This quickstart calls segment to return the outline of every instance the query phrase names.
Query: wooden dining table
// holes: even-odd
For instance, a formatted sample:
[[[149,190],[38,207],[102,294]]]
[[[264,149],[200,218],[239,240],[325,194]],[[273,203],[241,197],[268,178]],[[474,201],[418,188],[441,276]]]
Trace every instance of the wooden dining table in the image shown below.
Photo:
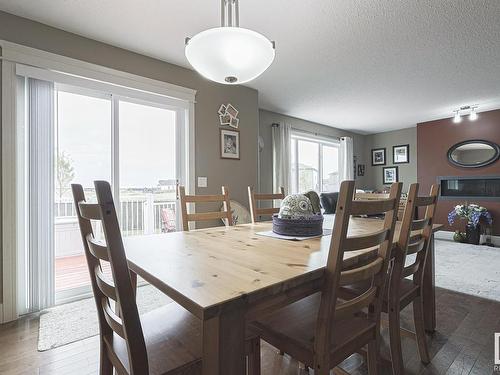
[[[202,321],[203,375],[230,375],[245,374],[245,331],[246,323],[274,310],[319,291],[321,286],[331,239],[330,235],[299,241],[277,239],[258,234],[273,229],[270,222],[258,223],[145,236],[128,237],[123,240],[130,270],[157,288],[197,317]],[[426,329],[432,332],[435,328],[434,264],[433,241],[431,241],[431,253],[425,269],[424,304]],[[348,235],[364,234],[382,229],[383,221],[379,219],[351,218]],[[374,249],[345,252],[344,267],[348,267],[367,260],[374,256]],[[394,243],[398,241],[400,224],[397,223]],[[434,224],[434,232],[442,227]]]

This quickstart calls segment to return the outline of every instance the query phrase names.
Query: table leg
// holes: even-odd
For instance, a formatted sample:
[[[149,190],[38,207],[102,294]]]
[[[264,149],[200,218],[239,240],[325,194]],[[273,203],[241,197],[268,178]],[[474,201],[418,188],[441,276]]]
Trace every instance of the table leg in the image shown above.
[[[246,371],[245,352],[245,321],[243,312],[240,310],[224,311],[217,316],[203,322],[203,355],[202,364],[203,368],[202,375],[244,375]]]
[[[436,328],[436,315],[435,292],[435,242],[434,235],[432,235],[429,246],[429,252],[425,264],[423,287],[423,292],[424,325],[427,332],[434,332]]]

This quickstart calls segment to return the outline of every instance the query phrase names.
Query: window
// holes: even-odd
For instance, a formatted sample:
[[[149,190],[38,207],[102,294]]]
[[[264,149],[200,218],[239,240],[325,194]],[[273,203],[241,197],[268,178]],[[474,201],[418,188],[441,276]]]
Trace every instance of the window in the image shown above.
[[[339,187],[339,145],[336,141],[297,133],[293,133],[291,139],[291,172],[292,184],[291,189],[293,193],[299,193],[311,190],[319,192],[327,192],[338,191]]]

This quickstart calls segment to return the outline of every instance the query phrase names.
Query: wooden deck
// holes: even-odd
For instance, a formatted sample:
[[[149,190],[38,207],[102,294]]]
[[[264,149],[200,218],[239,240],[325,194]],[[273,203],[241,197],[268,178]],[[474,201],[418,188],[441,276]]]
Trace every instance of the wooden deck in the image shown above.
[[[72,289],[88,285],[90,285],[90,278],[85,257],[82,253],[82,255],[73,256],[56,258],[55,263],[55,291],[58,292]],[[105,273],[109,272],[109,266],[104,269]]]

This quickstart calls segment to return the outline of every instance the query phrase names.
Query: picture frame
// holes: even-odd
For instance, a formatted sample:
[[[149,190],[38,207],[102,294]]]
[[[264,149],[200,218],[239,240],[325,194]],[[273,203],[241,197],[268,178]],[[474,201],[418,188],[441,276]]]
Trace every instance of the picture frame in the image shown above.
[[[220,123],[220,125],[229,125],[230,127],[232,118],[229,114],[225,113],[227,114],[219,115]]]
[[[220,159],[227,159],[240,160],[240,132],[237,130],[224,129],[220,129]]]
[[[218,110],[218,114],[222,116],[225,115],[226,111],[226,105],[222,104],[221,105]]]
[[[396,166],[392,166],[390,167],[384,167],[383,170],[383,184],[385,185],[389,185],[398,181],[399,176],[398,175],[398,167]]]
[[[231,117],[230,120],[229,126],[236,129],[239,127],[239,119],[236,117]]]
[[[230,114],[231,116],[235,118],[237,117],[239,112],[232,104],[228,103],[226,107],[226,113]]]
[[[372,156],[372,166],[379,166],[386,165],[386,148],[376,148],[378,149],[373,149],[371,150]]]
[[[405,144],[403,145],[399,145],[393,146],[393,164],[403,164],[410,163],[409,148],[409,144]]]

